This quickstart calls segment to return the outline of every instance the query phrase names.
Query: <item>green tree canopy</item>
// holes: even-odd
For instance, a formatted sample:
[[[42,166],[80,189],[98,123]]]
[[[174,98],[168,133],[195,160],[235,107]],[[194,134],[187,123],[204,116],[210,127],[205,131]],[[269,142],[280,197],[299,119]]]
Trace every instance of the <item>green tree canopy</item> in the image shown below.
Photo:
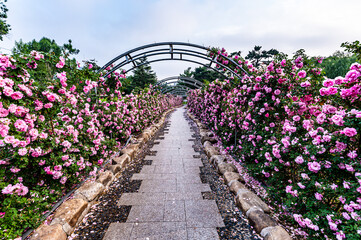
[[[255,46],[253,50],[249,52],[245,58],[246,59],[250,60],[253,65],[253,66],[258,67],[261,63],[265,63],[268,64],[270,58],[272,58],[279,54],[279,51],[275,49],[267,50],[269,51],[263,50],[261,52],[262,46]]]
[[[345,76],[345,75],[349,70],[350,65],[356,61],[357,60],[355,55],[347,54],[344,52],[340,51],[336,51],[334,54],[324,59],[321,65],[327,77],[332,79],[337,77],[340,76]]]
[[[217,79],[224,79],[225,77],[221,74],[211,69],[208,69],[207,67],[201,66],[203,67],[196,67],[193,72],[190,67],[185,70],[183,74],[180,74],[180,76],[185,77],[190,77],[203,82],[204,83],[211,82]]]
[[[351,43],[347,42],[341,44],[341,47],[344,47],[348,53],[349,52],[355,54],[356,57],[358,61],[361,61],[361,43],[357,40]]]
[[[138,91],[147,87],[151,84],[155,84],[157,81],[157,77],[156,75],[147,61],[146,57],[140,59],[140,61],[136,61],[136,62],[137,67],[133,71],[133,75],[129,76],[123,83],[124,90],[126,94],[128,94],[132,92],[138,92]]]
[[[19,53],[28,54],[34,50],[49,53],[51,53],[57,56],[63,55],[67,57],[70,55],[79,53],[79,50],[73,47],[72,45],[72,41],[68,39],[68,43],[63,44],[62,46],[58,45],[55,41],[45,37],[44,37],[39,40],[41,41],[36,41],[35,39],[27,43],[24,43],[20,38],[20,42],[15,42],[15,46],[13,49],[13,53],[16,54],[21,54]]]
[[[7,12],[8,10],[5,4],[3,3],[7,2],[7,0],[1,1],[3,0],[0,0],[0,38],[1,42],[3,40],[3,36],[7,34],[11,29],[9,23],[8,25],[6,21],[7,17]]]

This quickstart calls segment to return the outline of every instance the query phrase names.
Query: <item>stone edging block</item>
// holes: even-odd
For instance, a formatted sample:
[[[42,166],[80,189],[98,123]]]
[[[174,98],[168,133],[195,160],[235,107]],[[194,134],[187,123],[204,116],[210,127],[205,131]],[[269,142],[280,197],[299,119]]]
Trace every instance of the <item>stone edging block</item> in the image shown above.
[[[165,111],[158,122],[152,126],[145,129],[135,143],[129,145],[125,148],[121,150],[122,155],[111,160],[111,163],[115,163],[115,165],[109,165],[106,171],[99,173],[95,182],[85,182],[80,188],[75,191],[73,198],[63,202],[54,214],[54,218],[49,226],[43,224],[36,229],[30,240],[66,240],[67,236],[71,235],[75,228],[87,213],[95,201],[114,180],[116,178],[116,174],[130,162],[134,159],[139,151],[149,139],[153,137],[159,128],[163,126],[166,119],[167,114],[174,110],[172,109]]]
[[[219,174],[223,176],[225,183],[229,186],[231,191],[236,195],[236,204],[248,218],[255,229],[265,240],[293,240],[284,228],[278,225],[278,223],[267,214],[271,212],[269,206],[265,203],[255,194],[246,188],[243,177],[239,175],[237,168],[232,164],[226,162],[226,157],[219,155],[219,149],[212,145],[216,142],[212,132],[210,132],[204,124],[188,111],[187,114],[197,125],[200,131],[201,139],[206,154],[209,160],[216,168]]]

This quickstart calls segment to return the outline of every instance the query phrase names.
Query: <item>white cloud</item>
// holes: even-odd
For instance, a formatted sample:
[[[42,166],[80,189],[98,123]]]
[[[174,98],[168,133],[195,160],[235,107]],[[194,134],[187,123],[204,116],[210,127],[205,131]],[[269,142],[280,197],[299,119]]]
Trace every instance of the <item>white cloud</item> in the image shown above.
[[[274,48],[290,54],[303,47],[309,55],[329,55],[338,50],[341,43],[347,41],[353,41],[361,37],[361,29],[357,27],[361,5],[360,0],[256,0],[252,1],[234,0],[127,0],[75,0],[36,0],[28,1],[12,0],[7,3],[9,19],[12,29],[8,39],[1,43],[1,47],[11,49],[15,41],[21,38],[25,41],[40,39],[43,35],[54,39],[61,44],[72,38],[74,46],[81,50],[78,58],[84,59],[95,58],[101,64],[130,49],[149,43],[165,41],[184,41],[209,46],[224,47],[230,51],[242,50],[244,55],[255,45],[260,45],[267,49]],[[189,64],[177,63],[160,63],[153,66],[161,77],[180,74]]]

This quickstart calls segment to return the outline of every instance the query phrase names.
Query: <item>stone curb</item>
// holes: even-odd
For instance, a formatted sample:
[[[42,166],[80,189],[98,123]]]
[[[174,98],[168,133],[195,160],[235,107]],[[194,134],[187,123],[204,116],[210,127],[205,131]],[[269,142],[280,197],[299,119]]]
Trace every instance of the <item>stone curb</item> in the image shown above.
[[[72,199],[69,199],[61,204],[54,213],[54,218],[50,224],[48,225],[43,224],[36,229],[30,239],[31,240],[65,240],[71,235],[75,228],[89,211],[91,207],[99,197],[120,174],[120,171],[130,162],[135,158],[143,146],[154,136],[158,129],[164,125],[167,116],[174,108],[165,111],[158,122],[143,131],[139,138],[136,139],[135,143],[130,144],[125,148],[121,150],[122,155],[111,160],[110,164],[105,171],[99,174],[95,182],[85,182],[80,188],[76,190]]]
[[[267,204],[262,201],[257,195],[252,192],[245,186],[243,177],[239,175],[236,167],[232,164],[225,161],[225,157],[220,154],[218,147],[212,145],[217,142],[212,132],[211,133],[204,124],[188,111],[187,114],[197,125],[199,129],[202,143],[206,154],[211,164],[213,164],[226,183],[229,187],[231,192],[234,193],[237,205],[247,217],[254,228],[265,240],[292,240],[288,232],[273,219],[268,215],[271,211]]]

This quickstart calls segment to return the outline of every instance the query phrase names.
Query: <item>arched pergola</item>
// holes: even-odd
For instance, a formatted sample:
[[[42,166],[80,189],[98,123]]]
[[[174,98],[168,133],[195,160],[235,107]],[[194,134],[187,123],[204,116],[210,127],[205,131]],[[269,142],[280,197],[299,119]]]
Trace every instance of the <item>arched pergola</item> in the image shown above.
[[[160,86],[169,84],[174,83],[182,83],[194,86],[195,88],[199,88],[205,85],[204,84],[204,83],[200,81],[193,78],[181,76],[172,76],[174,77],[169,77],[161,80],[157,82],[154,86]]]
[[[125,73],[130,71],[145,64],[163,61],[182,61],[195,63],[214,70],[227,77],[224,72],[219,70],[218,67],[214,67],[213,65],[217,65],[223,69],[226,69],[228,73],[236,77],[241,78],[238,72],[221,63],[216,61],[217,56],[215,53],[211,58],[209,55],[210,48],[199,45],[181,42],[163,42],[159,43],[154,43],[135,48],[117,56],[102,67],[99,71],[101,71],[106,70],[105,77],[109,76],[113,72],[119,69],[123,69]],[[235,61],[231,58],[222,55],[222,58],[227,60],[235,65],[246,74],[248,73]],[[146,57],[147,59],[147,63],[139,64],[136,61]],[[105,69],[113,65],[115,66],[109,70]]]
[[[157,82],[154,86],[154,87],[159,88],[162,93],[165,93],[182,92],[182,95],[186,93],[190,90],[200,88],[205,84],[193,78],[181,76],[172,76],[174,77],[169,77],[161,80]]]
[[[161,89],[162,94],[163,93],[167,93],[170,92],[174,90],[179,90],[189,92],[187,91],[194,89],[187,86],[181,85],[176,85],[174,86],[166,86],[166,87]]]

